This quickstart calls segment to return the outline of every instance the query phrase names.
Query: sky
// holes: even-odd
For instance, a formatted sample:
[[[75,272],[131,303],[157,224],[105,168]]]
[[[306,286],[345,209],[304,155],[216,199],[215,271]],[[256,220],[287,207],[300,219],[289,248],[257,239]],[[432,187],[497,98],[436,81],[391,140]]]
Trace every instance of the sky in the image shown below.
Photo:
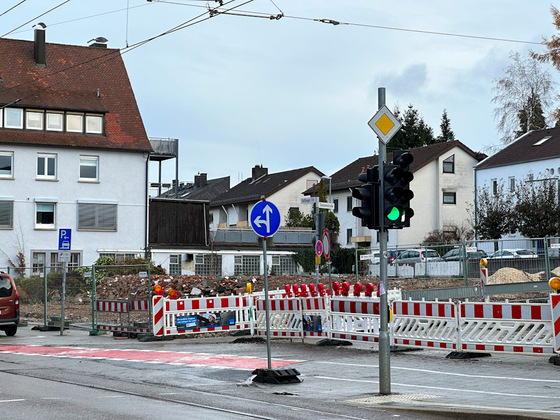
[[[544,52],[541,42],[555,33],[549,2],[520,0],[476,0],[465,2],[403,0],[394,2],[371,0],[223,0],[223,7],[217,1],[77,0],[2,0],[0,7],[0,37],[33,40],[33,24],[45,22],[47,42],[80,45],[100,36],[107,38],[109,48],[120,48],[149,138],[179,138],[179,181],[192,182],[197,173],[207,173],[209,179],[230,176],[231,187],[249,176],[254,165],[266,166],[271,173],[312,166],[329,176],[358,158],[377,153],[378,139],[367,123],[378,109],[378,88],[386,88],[386,106],[403,110],[411,103],[438,136],[443,109],[447,111],[456,138],[475,151],[486,151],[500,140],[494,117],[493,87],[511,63],[510,52],[519,52],[524,58],[529,51]],[[162,163],[162,183],[175,178],[175,160]],[[150,164],[150,182],[158,181],[158,166]],[[560,81],[560,72],[547,66],[555,82]],[[210,15],[209,8],[230,12]],[[182,29],[157,37],[187,22]]]

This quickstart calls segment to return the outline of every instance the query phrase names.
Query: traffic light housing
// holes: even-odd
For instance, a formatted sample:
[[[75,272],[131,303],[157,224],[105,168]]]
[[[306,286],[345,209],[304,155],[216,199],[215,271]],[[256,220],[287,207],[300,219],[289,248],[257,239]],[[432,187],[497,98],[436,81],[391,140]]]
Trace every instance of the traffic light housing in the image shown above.
[[[393,152],[393,159],[392,163],[384,165],[383,170],[384,187],[383,190],[383,198],[384,202],[383,207],[383,222],[384,228],[391,229],[399,229],[410,226],[410,220],[413,216],[414,212],[410,205],[410,200],[414,197],[414,193],[410,188],[410,183],[414,177],[410,169],[410,165],[413,161],[413,156],[408,151],[402,150]]]
[[[356,217],[362,219],[362,226],[366,226],[370,229],[379,229],[379,170],[377,166],[371,168],[363,169],[357,179],[365,184],[365,185],[352,189],[352,196],[357,199],[361,200],[361,206],[352,208],[352,214]]]

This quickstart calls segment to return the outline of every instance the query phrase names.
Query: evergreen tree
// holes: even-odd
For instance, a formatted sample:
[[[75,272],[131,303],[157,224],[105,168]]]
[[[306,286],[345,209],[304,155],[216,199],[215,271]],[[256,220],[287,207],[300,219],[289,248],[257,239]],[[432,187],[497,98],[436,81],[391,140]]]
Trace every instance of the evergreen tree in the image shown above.
[[[451,124],[446,109],[444,109],[443,112],[440,125],[441,134],[437,138],[437,143],[442,143],[455,140],[455,135],[451,128]]]
[[[418,110],[415,109],[411,103],[401,118],[398,108],[394,111],[395,116],[401,121],[402,127],[389,142],[387,146],[388,148],[397,149],[406,149],[420,147],[434,143],[435,141],[432,128],[427,125],[419,114]]]
[[[525,105],[519,112],[518,114],[520,129],[516,133],[516,138],[532,130],[538,130],[545,129],[547,126],[540,99],[536,93],[532,92]]]

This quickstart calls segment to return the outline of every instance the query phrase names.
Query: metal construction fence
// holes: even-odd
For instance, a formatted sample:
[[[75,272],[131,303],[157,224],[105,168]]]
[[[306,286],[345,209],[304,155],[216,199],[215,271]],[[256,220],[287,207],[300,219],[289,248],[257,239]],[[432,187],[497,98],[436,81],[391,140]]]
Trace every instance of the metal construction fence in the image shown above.
[[[137,334],[151,333],[152,314],[151,297],[152,286],[150,276],[150,267],[147,265],[92,265],[92,312],[91,335],[101,331],[109,331],[114,333]]]
[[[468,279],[480,278],[480,258],[486,258],[488,262],[487,268],[489,277],[505,267],[513,270],[506,270],[509,275],[525,276],[525,281],[544,281],[555,275],[556,268],[560,272],[560,237],[547,237],[545,238],[485,240],[475,240],[457,243],[435,244],[417,244],[389,247],[387,251],[388,261],[388,276],[395,278],[428,278],[432,277],[463,278],[468,286]],[[356,249],[356,264],[362,272],[366,266],[368,275],[379,276],[379,250],[371,249]],[[407,254],[412,257],[406,259]]]
[[[43,320],[43,328],[51,328],[56,329],[61,327],[62,306],[64,294],[65,319],[72,319],[72,323],[86,323],[91,322],[91,309],[92,297],[91,293],[92,285],[90,273],[92,267],[82,267],[74,266],[67,269],[65,285],[63,292],[63,267],[61,263],[53,266],[42,265],[33,267],[0,268],[0,271],[10,274],[14,279],[17,286],[21,304],[29,308],[35,317]]]

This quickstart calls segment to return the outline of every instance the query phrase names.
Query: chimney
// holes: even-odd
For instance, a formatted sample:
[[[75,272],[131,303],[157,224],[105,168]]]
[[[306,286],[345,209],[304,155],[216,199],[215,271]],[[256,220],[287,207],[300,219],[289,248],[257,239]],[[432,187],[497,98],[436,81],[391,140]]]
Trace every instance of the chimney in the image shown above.
[[[207,173],[201,173],[197,175],[195,175],[195,178],[194,183],[195,187],[201,187],[207,184]]]
[[[33,26],[34,30],[34,58],[36,65],[42,67],[46,67],[46,49],[45,45],[46,33],[46,25],[41,22]]]
[[[98,37],[89,41],[88,42],[90,47],[103,48],[107,48],[108,41],[106,38],[102,37]]]
[[[262,163],[261,165],[255,165],[252,169],[252,180],[255,180],[262,177],[263,176],[268,174],[268,168],[263,167]]]

